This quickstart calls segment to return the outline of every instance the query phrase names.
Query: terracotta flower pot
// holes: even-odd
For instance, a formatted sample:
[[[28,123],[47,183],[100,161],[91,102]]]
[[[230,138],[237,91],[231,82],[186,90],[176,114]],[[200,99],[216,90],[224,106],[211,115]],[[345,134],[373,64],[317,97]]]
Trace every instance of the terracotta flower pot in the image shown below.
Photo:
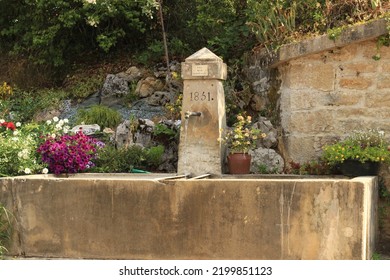
[[[250,155],[246,153],[233,153],[228,155],[228,163],[229,173],[232,174],[249,174],[250,172],[251,155]]]

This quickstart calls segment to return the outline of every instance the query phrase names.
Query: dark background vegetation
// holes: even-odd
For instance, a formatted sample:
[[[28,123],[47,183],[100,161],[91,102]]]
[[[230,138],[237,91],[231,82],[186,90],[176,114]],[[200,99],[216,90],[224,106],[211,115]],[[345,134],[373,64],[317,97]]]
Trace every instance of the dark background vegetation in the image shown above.
[[[263,0],[123,0],[0,0],[0,81],[6,81],[12,85],[25,89],[30,88],[57,87],[74,82],[69,77],[80,70],[84,73],[100,73],[126,67],[131,64],[146,65],[166,61],[164,52],[161,19],[162,13],[165,28],[170,59],[182,60],[202,47],[206,47],[223,58],[228,63],[240,62],[243,54],[257,47],[276,48],[282,44],[311,34],[324,33],[329,29],[340,28],[348,24],[370,20],[384,15],[389,8],[389,0],[349,0],[345,1],[307,0],[290,1],[284,0],[269,1]]]

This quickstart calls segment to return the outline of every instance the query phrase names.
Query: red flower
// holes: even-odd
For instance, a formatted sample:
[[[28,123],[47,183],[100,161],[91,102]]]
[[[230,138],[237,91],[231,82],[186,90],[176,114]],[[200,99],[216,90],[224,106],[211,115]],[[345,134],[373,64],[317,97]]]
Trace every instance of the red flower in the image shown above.
[[[13,122],[8,122],[6,126],[6,128],[14,131],[16,128]]]
[[[13,122],[5,122],[1,123],[1,126],[6,127],[4,128],[9,129],[13,131],[17,128],[16,127]]]

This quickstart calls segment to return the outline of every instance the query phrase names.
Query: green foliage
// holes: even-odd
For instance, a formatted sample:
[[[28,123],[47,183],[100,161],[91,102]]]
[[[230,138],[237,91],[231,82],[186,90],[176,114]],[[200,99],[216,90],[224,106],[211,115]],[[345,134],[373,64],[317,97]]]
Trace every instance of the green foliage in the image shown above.
[[[267,48],[269,46],[274,49],[278,46],[286,42],[287,38],[291,37],[296,28],[295,24],[296,20],[297,5],[296,1],[287,1],[283,0],[271,1],[262,1],[248,0],[248,5],[251,9],[248,9],[248,20],[247,24],[251,29],[251,31],[255,34],[258,41]]]
[[[385,139],[384,132],[376,130],[370,130],[366,131],[358,131],[353,133],[345,139],[334,144],[330,145],[325,145],[323,148],[323,159],[331,165],[341,163],[347,159],[352,159],[357,160],[363,163],[367,161],[380,162],[390,162],[390,152],[388,149],[388,144]]]
[[[178,132],[172,129],[161,123],[157,124],[156,124],[153,130],[153,135],[160,137],[167,138],[168,140],[172,140],[178,137]]]
[[[156,1],[152,0],[95,1],[89,0],[54,0],[24,1],[2,0],[0,14],[0,48],[18,54],[27,55],[38,64],[50,64],[58,67],[64,64],[68,59],[77,54],[100,49],[107,53],[120,43],[129,43],[137,41],[150,25],[150,18],[156,7]]]
[[[78,99],[84,99],[91,95],[99,90],[103,82],[103,78],[99,76],[92,76],[90,77],[83,77],[79,79],[67,89],[67,90],[73,98]]]
[[[135,58],[137,62],[145,65],[149,63],[154,63],[158,61],[161,61],[161,59],[164,55],[164,49],[163,42],[159,40],[155,40],[151,42],[149,42],[149,43],[146,49],[146,50],[141,51]]]
[[[372,57],[375,60],[380,60],[381,57],[380,50],[383,46],[389,47],[390,45],[390,15],[388,15],[385,17],[387,24],[387,26],[386,27],[388,32],[387,33],[387,34],[380,36],[377,40],[376,48],[377,50],[376,54]]]
[[[174,102],[168,103],[165,106],[166,112],[167,110],[168,115],[171,120],[176,120],[181,118],[182,103],[183,97],[183,93],[179,93],[176,98]]]
[[[6,244],[7,243],[11,236],[12,224],[11,219],[12,215],[0,202],[0,260],[4,254],[8,251],[6,247],[5,248]]]
[[[287,171],[287,173],[295,174],[300,175],[328,175],[332,174],[332,169],[327,162],[326,162],[321,159],[317,160],[314,160],[306,162],[302,164],[292,161],[289,162],[290,167]]]
[[[82,109],[77,112],[76,119],[76,123],[93,124],[98,124],[102,129],[107,128],[114,128],[119,125],[122,120],[122,118],[119,112],[106,106],[100,105],[94,105],[87,109]]]
[[[116,148],[112,145],[106,145],[99,153],[99,158],[95,162],[96,166],[90,169],[90,172],[115,173],[130,173],[133,168],[156,168],[161,162],[162,155],[164,152],[164,146],[159,146],[148,148],[143,148],[137,145],[134,145],[127,147]]]
[[[164,154],[165,149],[164,146],[160,145],[152,147],[151,147],[145,150],[145,163],[146,167],[149,167],[153,169],[157,168],[161,163],[163,154]]]
[[[268,48],[274,49],[285,43],[292,41],[297,37],[301,37],[308,33],[316,34],[317,33],[323,34],[330,28],[329,36],[332,40],[336,39],[341,30],[339,28],[347,25],[380,17],[387,11],[380,8],[387,1],[350,0],[352,1],[337,0],[333,1],[317,0],[307,0],[289,1],[285,0],[267,1],[247,0],[247,23],[253,33],[255,34],[259,44]]]
[[[62,100],[66,98],[68,95],[65,91],[61,90],[53,89],[47,89],[24,91],[16,88],[13,95],[11,100],[7,104],[8,108],[7,109],[8,112],[12,112],[13,118],[23,122],[31,121],[36,113],[44,110],[49,108],[54,109],[58,109],[62,104]],[[0,107],[0,117],[1,115],[1,105]]]
[[[258,173],[261,174],[278,174],[278,169],[277,167],[271,168],[273,169],[267,168],[269,167],[265,164],[259,164],[257,165],[258,171]]]
[[[333,40],[334,41],[338,38],[339,38],[342,32],[343,28],[341,27],[336,27],[338,28],[328,29],[327,32],[329,39]]]
[[[199,0],[195,0],[196,7],[193,11],[193,15],[189,17],[188,27],[193,31],[192,40],[187,42],[195,45],[199,48],[206,46],[213,51],[224,58],[226,61],[233,58],[238,58],[242,56],[243,52],[250,49],[253,45],[254,39],[249,32],[248,28],[245,24],[247,17],[246,12],[247,6],[246,1],[232,0],[226,0],[222,1],[216,0],[205,1]]]

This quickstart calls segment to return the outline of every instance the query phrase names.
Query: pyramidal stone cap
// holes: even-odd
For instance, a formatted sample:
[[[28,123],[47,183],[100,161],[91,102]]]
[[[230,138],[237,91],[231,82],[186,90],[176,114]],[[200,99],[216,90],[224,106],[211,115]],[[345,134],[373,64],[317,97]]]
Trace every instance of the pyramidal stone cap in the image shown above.
[[[226,80],[227,74],[227,67],[223,60],[208,49],[207,48],[203,48],[184,60],[186,61],[182,63],[182,79],[209,79]]]

